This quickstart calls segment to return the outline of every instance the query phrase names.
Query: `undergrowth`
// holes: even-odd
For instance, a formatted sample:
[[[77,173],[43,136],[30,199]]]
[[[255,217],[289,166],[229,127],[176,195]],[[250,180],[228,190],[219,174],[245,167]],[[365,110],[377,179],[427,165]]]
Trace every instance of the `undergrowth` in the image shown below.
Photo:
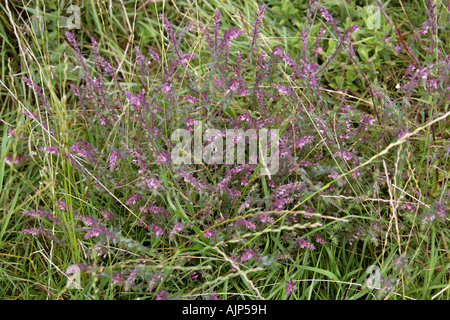
[[[22,53],[16,65],[2,55],[2,139],[0,177],[2,209],[0,281],[4,298],[97,299],[449,299],[448,193],[450,71],[448,6],[430,1],[406,8],[380,4],[368,11],[362,1],[328,3],[319,1],[284,2],[280,5],[216,2],[214,6],[197,3],[188,14],[175,4],[152,3],[147,30],[136,16],[140,1],[129,7],[106,8],[101,4],[85,4],[93,18],[81,21],[94,27],[64,32],[55,25],[53,33],[39,25],[55,7],[1,5],[8,25],[1,30],[6,49]],[[251,147],[238,148],[262,128],[278,134],[261,148],[258,160],[250,159]],[[230,130],[236,133],[229,145],[246,163],[239,163],[234,156],[221,161],[221,148]],[[186,152],[175,161],[182,140],[187,152],[200,143],[202,153]],[[370,12],[378,12],[381,25],[369,29]],[[121,10],[128,12],[121,28],[112,27]],[[421,10],[415,21],[405,11]],[[274,154],[279,161],[275,171],[264,171],[275,164]],[[47,53],[49,41],[56,41],[55,47]],[[287,28],[297,33],[286,36]]]

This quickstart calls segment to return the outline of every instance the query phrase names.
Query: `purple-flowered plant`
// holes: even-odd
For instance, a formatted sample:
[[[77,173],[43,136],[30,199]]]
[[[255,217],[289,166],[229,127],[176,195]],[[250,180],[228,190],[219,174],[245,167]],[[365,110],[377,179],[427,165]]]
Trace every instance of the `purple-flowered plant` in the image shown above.
[[[368,70],[376,58],[364,56],[359,35],[364,27],[338,20],[339,15],[315,1],[309,1],[308,24],[299,29],[296,46],[265,44],[259,36],[265,27],[265,16],[272,8],[263,3],[259,8],[254,21],[242,27],[221,28],[225,15],[218,9],[208,25],[193,23],[178,27],[163,15],[159,15],[166,43],[160,50],[135,46],[131,53],[133,69],[129,78],[119,71],[118,61],[107,58],[100,42],[91,37],[89,44],[81,43],[79,35],[69,31],[64,34],[78,69],[80,81],[69,85],[77,114],[92,132],[72,134],[60,141],[48,139],[36,148],[36,155],[63,163],[63,172],[76,182],[57,181],[74,194],[53,193],[51,201],[34,205],[40,209],[22,211],[25,222],[22,236],[53,241],[62,247],[79,248],[77,270],[105,279],[120,293],[140,292],[159,300],[173,299],[202,289],[211,299],[219,299],[213,288],[220,281],[238,277],[255,296],[261,295],[258,276],[250,276],[256,268],[288,269],[302,257],[313,260],[322,269],[320,257],[340,248],[346,252],[358,252],[362,260],[387,239],[394,220],[399,233],[414,215],[420,218],[422,228],[435,227],[443,228],[448,221],[448,199],[443,193],[446,175],[426,175],[426,199],[414,188],[424,182],[409,178],[412,150],[419,147],[409,142],[415,127],[438,117],[450,93],[448,81],[450,57],[439,51],[433,36],[429,40],[438,59],[429,63],[420,60],[421,54],[412,55],[413,44],[395,43],[398,32],[389,21],[391,35],[382,37],[392,54],[406,54],[411,59],[396,77],[399,83],[385,88]],[[258,159],[279,147],[279,170],[273,175],[263,175],[260,170],[271,164],[252,158],[251,137],[243,132],[257,132],[261,129],[277,129],[276,144],[257,145]],[[26,116],[39,121],[42,135],[55,135],[59,129],[51,119],[56,115],[49,98],[35,81],[23,76],[22,82],[34,91],[39,102],[46,110],[49,120],[39,113],[25,111]],[[220,154],[217,141],[226,138],[231,129],[236,133],[227,147],[239,153],[229,162],[205,161],[205,153]],[[438,30],[436,7],[428,0],[427,19],[413,36],[424,41]],[[409,108],[412,101],[424,101],[423,94],[437,103],[433,112],[423,114]],[[15,167],[30,158],[17,153],[5,155],[5,162]],[[202,140],[199,154],[194,147],[203,133],[198,131],[197,123],[217,133]],[[396,287],[395,278],[381,278],[382,290],[389,292]],[[188,161],[175,162],[171,153],[183,142],[187,148],[179,150]],[[294,280],[282,281],[285,285],[285,296],[291,296],[299,284]],[[406,254],[392,260],[395,269],[406,270]],[[395,142],[405,148],[405,155],[388,152]],[[420,151],[424,164],[432,155],[428,147]],[[444,129],[434,125],[429,128],[435,136],[444,135]],[[179,129],[189,132],[189,139],[171,134]],[[435,160],[444,158],[445,152],[436,147]],[[18,138],[14,129],[7,131],[8,139]],[[191,38],[200,35],[201,45],[193,45]],[[434,180],[441,187],[441,195],[431,186]],[[394,89],[403,95],[404,100],[391,96]],[[55,182],[48,178],[44,187],[53,188]],[[41,167],[40,176],[47,179],[46,167]],[[246,163],[238,163],[237,156],[244,156]],[[314,27],[313,17],[321,21]],[[383,163],[393,164],[385,170]],[[283,279],[295,279],[287,274]]]

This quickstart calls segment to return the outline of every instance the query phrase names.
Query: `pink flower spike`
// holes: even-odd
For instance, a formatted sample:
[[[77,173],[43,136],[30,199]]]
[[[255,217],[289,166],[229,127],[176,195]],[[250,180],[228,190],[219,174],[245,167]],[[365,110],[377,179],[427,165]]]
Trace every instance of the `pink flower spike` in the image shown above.
[[[213,230],[211,229],[206,231],[203,233],[203,235],[204,237],[210,239],[213,234]]]
[[[286,295],[288,295],[288,296],[293,292],[294,286],[294,281],[290,280],[292,281],[286,281]]]

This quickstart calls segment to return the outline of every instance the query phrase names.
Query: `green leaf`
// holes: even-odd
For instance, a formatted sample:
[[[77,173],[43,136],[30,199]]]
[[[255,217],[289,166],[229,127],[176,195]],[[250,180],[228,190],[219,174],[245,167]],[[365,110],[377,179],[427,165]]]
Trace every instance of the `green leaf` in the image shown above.
[[[366,46],[359,46],[357,50],[363,61],[367,61],[367,60],[369,57],[368,51]]]
[[[314,272],[325,275],[326,276],[331,279],[336,281],[340,281],[336,275],[331,272],[330,271],[315,267],[304,266],[298,265],[300,266],[296,266],[300,269],[302,269]]]
[[[185,214],[184,210],[180,210],[175,206],[171,200],[170,194],[168,190],[167,192],[167,199],[169,204],[173,211],[185,221],[188,222],[190,222],[190,220],[186,213]],[[175,199],[175,200],[179,206],[179,204],[178,199]]]

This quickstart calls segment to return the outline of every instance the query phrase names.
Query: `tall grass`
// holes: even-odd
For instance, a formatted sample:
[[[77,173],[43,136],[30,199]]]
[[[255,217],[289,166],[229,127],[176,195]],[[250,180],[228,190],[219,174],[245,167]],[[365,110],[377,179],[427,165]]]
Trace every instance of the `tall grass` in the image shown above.
[[[0,186],[0,295],[6,299],[449,299],[448,207],[449,149],[449,7],[439,2],[386,3],[371,8],[369,2],[282,1],[261,3],[244,1],[109,2],[83,1],[80,29],[68,30],[60,27],[68,2],[33,1],[1,3],[0,34],[2,40]],[[172,134],[177,128],[192,130],[195,119],[211,130],[279,128],[280,168],[273,176],[257,174],[266,164],[175,164],[170,154],[177,143]],[[372,13],[380,14],[377,27],[371,29]]]

